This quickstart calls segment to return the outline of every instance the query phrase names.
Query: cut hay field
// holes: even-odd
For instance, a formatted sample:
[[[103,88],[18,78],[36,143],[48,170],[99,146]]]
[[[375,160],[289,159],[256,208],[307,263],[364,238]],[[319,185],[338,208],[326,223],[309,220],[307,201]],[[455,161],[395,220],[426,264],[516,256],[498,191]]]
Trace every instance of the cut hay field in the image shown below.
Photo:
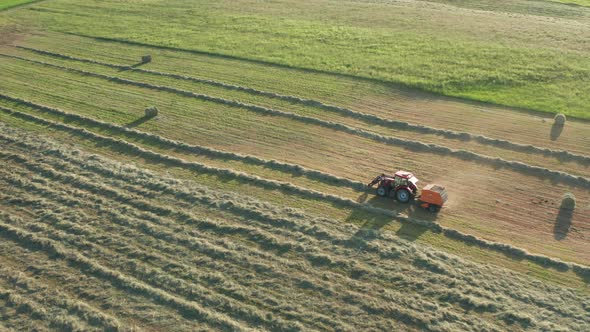
[[[590,129],[588,103],[590,9],[546,1],[503,1],[499,4],[479,1],[280,1],[276,2],[102,1],[47,0],[0,14],[0,282],[0,329],[99,330],[239,330],[429,331],[582,330],[590,326]],[[420,179],[419,187],[435,182],[446,186],[450,200],[438,214],[378,196],[365,186],[375,175],[409,169]],[[566,191],[576,196],[575,209],[565,209],[560,203]],[[554,125],[553,115],[558,111],[568,114],[565,126]],[[145,108],[158,107],[158,116],[144,117]],[[151,62],[141,63],[142,56],[150,54]]]

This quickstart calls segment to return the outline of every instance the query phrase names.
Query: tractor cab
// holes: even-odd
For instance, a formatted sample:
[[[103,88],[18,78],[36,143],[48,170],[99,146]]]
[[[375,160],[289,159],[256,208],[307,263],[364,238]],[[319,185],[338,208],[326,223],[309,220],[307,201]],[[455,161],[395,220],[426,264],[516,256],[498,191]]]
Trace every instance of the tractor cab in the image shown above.
[[[412,173],[404,171],[399,171],[394,174],[394,181],[395,187],[399,187],[403,186],[416,188],[416,183],[419,181]],[[415,191],[414,189],[414,193],[415,195]]]

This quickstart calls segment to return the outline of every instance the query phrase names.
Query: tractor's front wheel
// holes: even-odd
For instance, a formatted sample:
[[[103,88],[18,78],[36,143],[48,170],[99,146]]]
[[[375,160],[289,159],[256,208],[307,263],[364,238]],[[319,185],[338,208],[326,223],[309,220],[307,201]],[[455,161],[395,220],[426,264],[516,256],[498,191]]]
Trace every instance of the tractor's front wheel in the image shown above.
[[[409,202],[411,195],[410,197],[410,192],[406,189],[399,189],[396,193],[396,197],[398,201],[402,203],[406,203]]]
[[[377,188],[377,195],[383,197],[387,196],[388,192],[388,191],[385,187],[381,186]]]

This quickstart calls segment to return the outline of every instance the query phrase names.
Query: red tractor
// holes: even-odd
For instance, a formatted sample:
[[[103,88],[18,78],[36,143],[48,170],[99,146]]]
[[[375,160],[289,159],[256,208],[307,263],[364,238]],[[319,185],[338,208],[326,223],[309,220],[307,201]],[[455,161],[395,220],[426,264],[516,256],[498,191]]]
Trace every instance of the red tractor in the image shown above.
[[[415,198],[417,199],[420,206],[434,213],[438,212],[447,200],[448,196],[444,187],[436,184],[430,184],[423,188],[420,195],[417,194],[417,188],[416,184],[418,180],[412,173],[404,171],[398,171],[393,176],[389,176],[382,174],[376,177],[368,186],[372,187],[377,184],[377,195],[384,197],[391,197],[397,199],[399,202],[406,203]]]
[[[382,174],[376,177],[368,186],[372,187],[377,184],[377,195],[384,197],[392,197],[403,203],[407,203],[412,199],[416,197],[417,192],[417,188],[416,184],[418,180],[412,173],[404,171],[397,171],[393,177]]]

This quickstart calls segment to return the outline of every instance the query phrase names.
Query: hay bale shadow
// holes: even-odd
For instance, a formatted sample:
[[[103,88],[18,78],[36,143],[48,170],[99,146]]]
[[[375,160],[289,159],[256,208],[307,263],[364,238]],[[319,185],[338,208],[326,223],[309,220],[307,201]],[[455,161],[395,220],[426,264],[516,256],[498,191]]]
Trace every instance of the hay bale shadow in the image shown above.
[[[156,116],[150,116],[144,115],[144,116],[125,125],[125,127],[130,128],[132,128],[140,125],[155,117]]]
[[[564,127],[564,124],[562,124],[554,123],[551,128],[550,135],[550,139],[553,141],[557,140],[560,136],[563,131]]]
[[[567,207],[562,204],[559,210],[558,214],[556,218],[553,233],[554,231],[554,238],[557,240],[562,240],[566,238],[572,223],[573,215],[575,210]]]
[[[137,68],[146,64],[145,62],[138,62],[138,63],[128,66],[128,68],[123,69],[120,71],[127,70],[134,68]]]

